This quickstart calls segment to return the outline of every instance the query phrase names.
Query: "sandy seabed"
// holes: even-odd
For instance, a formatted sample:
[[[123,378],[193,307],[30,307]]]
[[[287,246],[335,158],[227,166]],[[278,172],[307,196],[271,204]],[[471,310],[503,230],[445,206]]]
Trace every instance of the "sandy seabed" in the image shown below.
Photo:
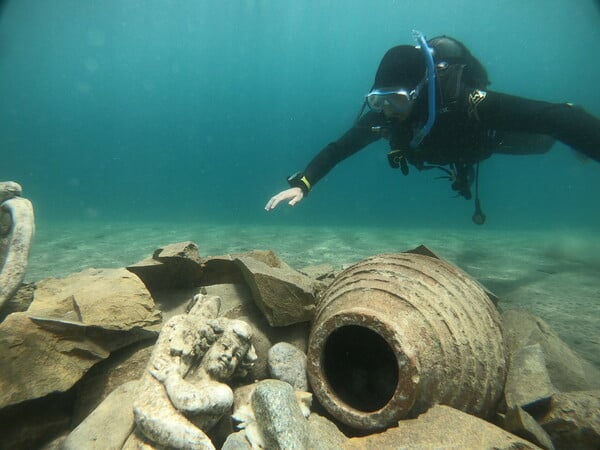
[[[564,229],[546,231],[477,229],[467,230],[432,228],[324,227],[208,224],[194,223],[86,223],[71,222],[38,224],[25,281],[35,281],[49,277],[59,277],[91,267],[100,268],[124,267],[151,255],[156,248],[172,243],[191,240],[197,244],[203,257],[243,252],[255,249],[272,250],[291,266],[298,269],[308,265],[327,263],[339,268],[352,264],[366,257],[380,253],[399,252],[424,244],[440,256],[464,270],[501,298],[499,308],[523,307],[548,322],[574,350],[600,368],[600,231]]]

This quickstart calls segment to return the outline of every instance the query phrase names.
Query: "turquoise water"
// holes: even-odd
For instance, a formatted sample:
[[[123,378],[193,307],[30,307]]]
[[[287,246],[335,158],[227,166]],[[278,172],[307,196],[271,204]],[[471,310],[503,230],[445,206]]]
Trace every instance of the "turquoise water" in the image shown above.
[[[285,177],[303,168],[316,153],[352,125],[382,55],[393,45],[412,43],[411,30],[416,28],[429,37],[446,34],[463,40],[488,69],[494,90],[541,100],[576,103],[600,117],[600,0],[129,0],[0,0],[0,181],[18,181],[35,207],[37,229],[24,281],[65,276],[86,268],[125,267],[150,256],[158,247],[192,239],[204,257],[269,248],[294,268],[326,263],[339,269],[377,253],[404,251],[423,244],[473,277],[500,297],[499,309],[525,308],[548,323],[571,348],[598,369],[600,361],[600,163],[583,159],[561,143],[541,156],[495,156],[480,165],[480,196],[488,221],[482,228],[472,223],[473,203],[455,197],[448,183],[433,173],[412,171],[407,178],[387,166],[387,143],[376,143],[337,167],[297,207],[263,211],[268,198],[287,187]]]
[[[600,116],[600,61],[596,52],[600,37],[600,9],[596,1],[546,0],[457,1],[427,0],[416,2],[385,0],[210,1],[106,0],[102,2],[11,0],[0,3],[0,180],[17,180],[35,205],[38,223],[55,220],[77,223],[116,220],[187,221],[286,225],[442,226],[471,228],[472,203],[455,197],[446,182],[433,179],[437,174],[412,172],[408,178],[387,167],[385,142],[375,144],[331,172],[301,205],[267,213],[262,209],[268,198],[286,186],[285,176],[302,169],[319,149],[342,134],[353,121],[383,53],[394,44],[411,43],[411,29],[417,28],[430,37],[445,33],[463,40],[488,68],[494,90],[545,100],[580,104]],[[542,229],[553,226],[596,229],[600,223],[600,167],[594,161],[583,161],[563,145],[557,144],[549,155],[520,157],[496,156],[482,164],[480,186],[483,207],[489,218],[485,227]]]

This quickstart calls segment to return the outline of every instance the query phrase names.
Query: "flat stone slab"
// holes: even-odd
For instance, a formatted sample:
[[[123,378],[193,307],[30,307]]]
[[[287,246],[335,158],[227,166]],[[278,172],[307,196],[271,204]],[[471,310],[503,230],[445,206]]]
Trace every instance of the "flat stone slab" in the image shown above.
[[[252,292],[254,300],[267,319],[271,326],[283,326],[311,320],[314,315],[316,299],[316,286],[314,280],[290,267],[281,260],[272,252],[265,252],[260,259],[256,255],[238,256],[236,260],[249,287]]]

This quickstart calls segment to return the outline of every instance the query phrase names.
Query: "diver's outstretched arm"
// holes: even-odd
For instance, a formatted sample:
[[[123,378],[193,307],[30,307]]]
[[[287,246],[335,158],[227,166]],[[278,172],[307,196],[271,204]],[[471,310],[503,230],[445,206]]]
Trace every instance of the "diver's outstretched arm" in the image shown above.
[[[370,111],[364,114],[345,134],[336,141],[327,145],[314,157],[303,171],[288,179],[291,188],[282,191],[271,198],[265,206],[265,210],[269,211],[275,208],[280,202],[289,200],[289,204],[293,206],[301,201],[321,178],[325,176],[336,165],[343,160],[356,153],[374,141],[378,140],[381,136],[372,131],[372,127],[385,121],[383,114]]]

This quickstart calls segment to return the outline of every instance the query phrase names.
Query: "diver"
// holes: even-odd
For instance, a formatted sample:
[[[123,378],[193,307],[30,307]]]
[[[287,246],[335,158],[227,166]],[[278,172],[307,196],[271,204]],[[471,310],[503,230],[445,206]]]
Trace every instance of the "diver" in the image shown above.
[[[454,191],[469,201],[475,192],[475,212],[472,218],[477,225],[485,223],[485,215],[481,209],[478,192],[479,163],[495,153],[510,154],[540,154],[548,152],[557,139],[586,156],[600,162],[600,120],[579,107],[569,103],[551,103],[523,98],[487,90],[490,83],[486,69],[460,41],[447,36],[436,37],[427,41],[421,33],[413,31],[417,45],[400,45],[387,50],[377,69],[373,86],[366,96],[354,125],[341,137],[321,150],[303,171],[290,176],[287,180],[290,187],[271,198],[265,206],[266,211],[274,209],[280,202],[287,201],[292,206],[300,202],[335,165],[381,138],[388,139],[390,147],[388,158],[390,166],[408,175],[410,165],[420,171],[435,169],[440,171],[441,177],[449,180]]]

